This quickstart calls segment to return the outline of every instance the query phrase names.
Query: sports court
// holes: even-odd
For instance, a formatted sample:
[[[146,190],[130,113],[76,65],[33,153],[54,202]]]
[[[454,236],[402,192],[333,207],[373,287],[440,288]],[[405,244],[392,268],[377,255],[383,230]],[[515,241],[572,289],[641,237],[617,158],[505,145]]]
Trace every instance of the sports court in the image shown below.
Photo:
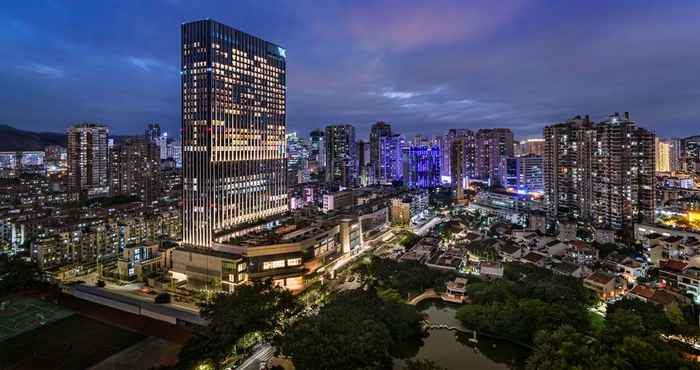
[[[19,334],[35,329],[39,327],[72,315],[72,311],[49,302],[34,298],[22,296],[11,296],[0,300],[0,342]]]
[[[143,334],[125,329],[87,317],[50,302],[28,297],[10,297],[0,311],[0,369],[20,370],[18,369],[58,370],[85,369],[145,339]]]

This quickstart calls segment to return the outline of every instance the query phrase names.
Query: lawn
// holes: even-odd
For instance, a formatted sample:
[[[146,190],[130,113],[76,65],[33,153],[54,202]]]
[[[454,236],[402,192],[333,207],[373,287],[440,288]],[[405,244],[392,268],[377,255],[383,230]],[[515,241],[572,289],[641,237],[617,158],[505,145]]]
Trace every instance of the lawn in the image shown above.
[[[79,315],[75,314],[69,316],[14,336],[0,342],[0,369],[85,369],[130,346],[139,342],[144,339],[143,335],[123,329]]]
[[[605,324],[605,318],[601,315],[599,313],[593,312],[589,310],[588,313],[589,318],[591,326],[592,329],[594,333],[601,333],[604,328]]]

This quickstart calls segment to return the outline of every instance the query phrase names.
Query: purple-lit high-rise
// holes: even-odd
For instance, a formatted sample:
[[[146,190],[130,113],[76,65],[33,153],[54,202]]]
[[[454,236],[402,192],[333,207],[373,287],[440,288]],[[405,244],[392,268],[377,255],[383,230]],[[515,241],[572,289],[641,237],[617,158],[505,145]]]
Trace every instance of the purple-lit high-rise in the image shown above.
[[[441,153],[439,145],[422,145],[418,146],[411,146],[409,149],[409,172],[408,177],[409,183],[409,187],[425,189],[434,188],[440,186]]]

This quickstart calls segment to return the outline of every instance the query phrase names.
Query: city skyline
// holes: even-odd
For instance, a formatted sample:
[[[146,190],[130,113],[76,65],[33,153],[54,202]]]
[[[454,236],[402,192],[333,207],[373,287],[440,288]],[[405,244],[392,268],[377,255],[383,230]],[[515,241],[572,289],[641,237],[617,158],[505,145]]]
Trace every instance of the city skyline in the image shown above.
[[[308,3],[258,5],[253,3],[211,4],[202,7],[174,2],[153,3],[132,13],[134,4],[121,4],[108,13],[91,3],[69,11],[56,2],[25,8],[18,4],[9,7],[0,17],[9,26],[0,37],[10,47],[20,50],[6,59],[1,73],[7,87],[0,97],[4,106],[16,107],[0,114],[0,124],[62,133],[71,124],[87,121],[108,125],[115,135],[137,134],[145,123],[160,122],[166,132],[177,133],[180,125],[178,83],[177,35],[169,31],[184,22],[210,17],[295,51],[290,67],[288,128],[305,136],[313,129],[337,123],[349,123],[356,127],[358,138],[367,138],[370,125],[379,120],[387,121],[403,134],[438,134],[453,128],[511,127],[517,138],[540,137],[544,127],[580,114],[590,114],[596,122],[616,111],[632,111],[639,123],[663,137],[690,136],[700,111],[696,106],[698,78],[691,63],[699,49],[691,31],[700,6],[689,2],[644,5],[621,3],[584,7],[580,4],[550,5],[524,1],[497,8],[480,3],[461,4],[444,2],[431,7],[408,2],[390,13],[392,2],[360,6],[332,2],[321,9]],[[67,27],[80,18],[81,27]]]

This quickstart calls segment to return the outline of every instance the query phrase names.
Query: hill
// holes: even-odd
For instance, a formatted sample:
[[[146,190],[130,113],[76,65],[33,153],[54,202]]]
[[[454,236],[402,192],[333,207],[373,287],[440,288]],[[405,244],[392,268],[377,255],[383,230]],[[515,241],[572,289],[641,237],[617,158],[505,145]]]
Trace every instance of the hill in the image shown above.
[[[60,145],[64,147],[67,145],[67,137],[65,133],[41,132],[34,132],[17,129],[13,127],[5,125],[0,125],[0,151],[27,151],[42,150],[49,145]]]

